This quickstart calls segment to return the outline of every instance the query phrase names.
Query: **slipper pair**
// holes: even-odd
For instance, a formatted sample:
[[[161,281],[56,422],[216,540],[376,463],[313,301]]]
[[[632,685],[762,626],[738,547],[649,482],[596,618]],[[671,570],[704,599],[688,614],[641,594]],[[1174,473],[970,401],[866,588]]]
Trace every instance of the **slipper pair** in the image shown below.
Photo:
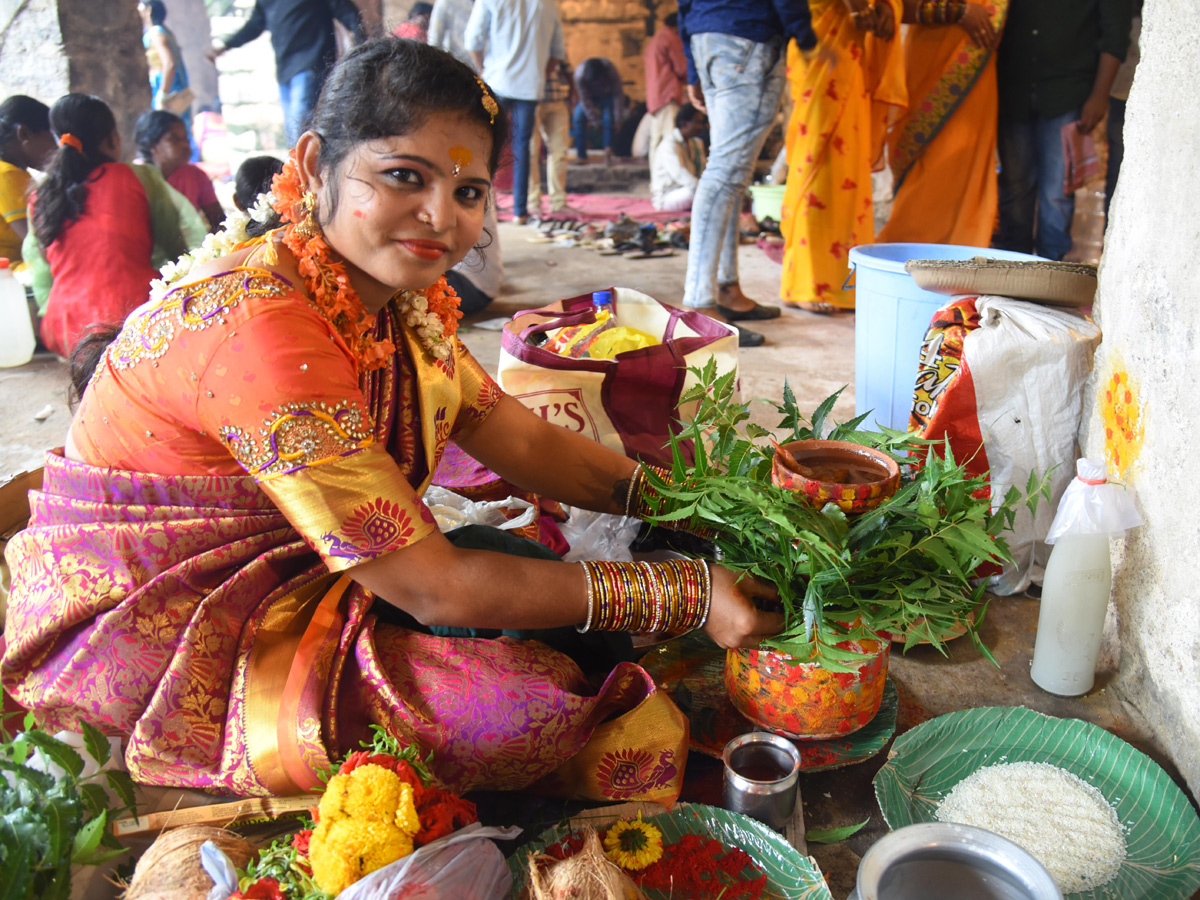
[[[782,314],[779,306],[767,306],[755,302],[754,306],[747,310],[738,310],[716,304],[716,310],[727,322],[750,321],[763,321],[777,318]]]

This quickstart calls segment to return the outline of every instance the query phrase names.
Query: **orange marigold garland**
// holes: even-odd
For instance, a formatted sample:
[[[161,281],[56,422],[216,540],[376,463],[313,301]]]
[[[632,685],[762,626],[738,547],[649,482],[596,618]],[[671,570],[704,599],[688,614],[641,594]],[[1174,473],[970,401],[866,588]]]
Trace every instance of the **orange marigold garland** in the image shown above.
[[[272,182],[273,207],[285,223],[282,239],[297,261],[297,265],[314,302],[343,338],[363,370],[378,369],[395,350],[394,344],[389,340],[376,341],[369,335],[374,323],[351,284],[344,264],[330,258],[329,248],[320,231],[311,221],[310,195],[304,195],[293,153]],[[458,298],[443,277],[424,291],[403,291],[397,302],[401,317],[407,325],[415,330],[423,347],[435,357],[444,360],[450,356],[460,315]]]

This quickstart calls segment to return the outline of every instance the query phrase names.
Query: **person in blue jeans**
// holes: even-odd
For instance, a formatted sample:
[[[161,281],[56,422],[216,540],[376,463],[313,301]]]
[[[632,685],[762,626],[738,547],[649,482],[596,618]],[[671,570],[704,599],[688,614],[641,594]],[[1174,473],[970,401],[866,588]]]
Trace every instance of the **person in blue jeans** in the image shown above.
[[[247,44],[266,31],[270,33],[275,57],[277,79],[288,146],[292,146],[307,127],[309,118],[327,74],[338,56],[333,21],[339,21],[361,41],[365,36],[360,16],[352,0],[256,0],[250,16],[241,28],[223,41],[218,40],[206,55],[213,61],[227,50]]]
[[[510,121],[513,164],[513,222],[524,225],[528,220],[528,186],[531,163],[529,149],[536,118],[537,105],[544,95],[546,75],[565,55],[562,27],[554,0],[475,0],[465,31],[464,45],[482,76],[508,114]]]
[[[780,316],[780,307],[760,304],[744,295],[739,283],[737,253],[742,202],[757,159],[776,114],[784,85],[787,41],[795,39],[801,50],[810,50],[817,45],[806,0],[680,0],[679,27],[687,64],[689,97],[694,107],[708,113],[711,143],[708,161],[693,199],[691,230],[683,304],[731,322],[767,320]],[[764,335],[739,325],[739,346],[747,347],[765,344]]]
[[[997,60],[1000,113],[998,138],[999,174],[999,227],[995,242],[998,248],[1039,255],[1050,260],[1061,260],[1070,250],[1075,195],[1064,193],[1065,172],[1062,131],[1067,125],[1090,134],[1106,112],[1111,88],[1128,46],[1131,21],[1130,0],[1012,0]]]
[[[611,163],[614,130],[621,120],[625,97],[622,79],[616,67],[610,60],[600,57],[593,57],[583,61],[575,70],[574,77],[576,92],[579,99],[572,116],[572,132],[578,161],[584,163],[588,162],[587,133],[589,123],[598,124],[602,127],[603,145],[606,163]]]

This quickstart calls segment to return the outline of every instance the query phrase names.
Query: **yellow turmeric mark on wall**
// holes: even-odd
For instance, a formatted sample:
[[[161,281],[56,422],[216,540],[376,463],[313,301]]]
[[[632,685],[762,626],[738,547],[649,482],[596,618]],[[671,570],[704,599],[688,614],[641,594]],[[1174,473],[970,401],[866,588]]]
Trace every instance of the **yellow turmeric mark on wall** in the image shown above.
[[[1110,472],[1123,479],[1127,476],[1139,458],[1144,437],[1145,412],[1137,383],[1132,380],[1123,364],[1116,362],[1111,373],[1100,388],[1099,401],[1105,437],[1105,455]]]

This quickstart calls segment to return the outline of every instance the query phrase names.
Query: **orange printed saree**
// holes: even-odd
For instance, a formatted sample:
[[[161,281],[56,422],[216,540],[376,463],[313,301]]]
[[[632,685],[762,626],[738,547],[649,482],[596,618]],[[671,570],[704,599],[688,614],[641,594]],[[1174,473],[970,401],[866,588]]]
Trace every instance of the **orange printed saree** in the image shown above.
[[[493,409],[502,393],[459,342],[448,360],[433,358],[390,306],[378,315],[377,336],[399,347],[384,367],[360,377],[352,355],[316,307],[278,275],[249,265],[178,288],[133,313],[92,379],[70,437],[84,463],[49,454],[42,490],[31,492],[31,520],[6,550],[13,577],[0,673],[4,689],[51,729],[76,729],[79,719],[126,739],[125,762],[136,781],[243,795],[288,794],[320,787],[319,772],[379,724],[428,755],[437,781],[450,789],[542,787],[597,799],[673,799],[679,793],[686,751],[686,720],[639,667],[621,662],[601,685],[590,681],[570,658],[534,640],[437,637],[405,624],[341,572],[350,566],[416,542],[437,527],[421,498],[449,438]]]
[[[851,247],[874,241],[874,227],[871,172],[881,146],[883,118],[889,105],[904,105],[905,95],[898,40],[886,42],[856,29],[842,0],[814,0],[810,4],[819,49],[806,58],[793,43],[788,49],[788,80],[794,105],[786,133],[788,169],[781,224],[785,245],[780,295],[785,303],[822,303],[845,308],[854,307],[853,293],[842,288],[848,274],[848,252]],[[882,0],[891,4],[898,24],[901,12],[900,0]]]
[[[895,193],[891,215],[877,238],[882,242],[945,243],[989,247],[998,208],[996,161],[998,102],[994,52],[977,46],[959,26],[934,27],[910,25],[905,41],[905,56],[910,103],[908,109],[890,125],[887,141]],[[1009,0],[994,0],[987,4],[997,35],[1003,32]]]

